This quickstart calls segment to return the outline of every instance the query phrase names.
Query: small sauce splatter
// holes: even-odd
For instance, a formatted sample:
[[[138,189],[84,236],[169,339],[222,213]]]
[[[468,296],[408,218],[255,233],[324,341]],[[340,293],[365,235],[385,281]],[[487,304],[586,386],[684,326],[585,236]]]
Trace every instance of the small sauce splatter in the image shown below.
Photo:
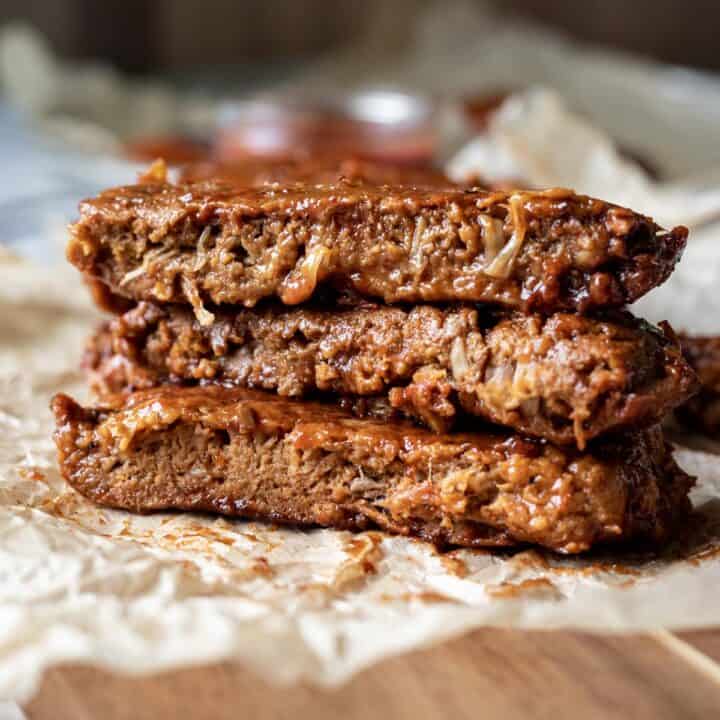
[[[485,591],[487,595],[493,598],[504,599],[528,598],[537,599],[560,600],[564,597],[557,587],[547,578],[541,577],[537,578],[528,579],[515,583],[509,581],[486,586]]]
[[[332,585],[335,591],[351,588],[368,577],[377,573],[377,565],[384,555],[381,545],[383,538],[382,532],[367,532],[348,538],[343,549],[349,557],[337,569]]]
[[[24,479],[47,484],[47,478],[45,474],[38,469],[33,467],[28,468],[24,467],[19,467],[17,471],[20,476]]]
[[[275,571],[269,563],[267,559],[263,557],[260,557],[255,560],[251,568],[254,573],[261,577],[267,578],[271,578],[275,576]]]
[[[461,578],[467,577],[469,573],[469,569],[466,562],[463,559],[451,554],[446,554],[440,558],[441,563],[448,573],[456,577]]]
[[[380,548],[383,536],[379,533],[368,532],[361,535],[355,536],[349,539],[343,548],[347,555],[353,560],[358,562],[362,568],[364,573],[369,574],[377,572],[376,563],[381,559],[383,554]]]

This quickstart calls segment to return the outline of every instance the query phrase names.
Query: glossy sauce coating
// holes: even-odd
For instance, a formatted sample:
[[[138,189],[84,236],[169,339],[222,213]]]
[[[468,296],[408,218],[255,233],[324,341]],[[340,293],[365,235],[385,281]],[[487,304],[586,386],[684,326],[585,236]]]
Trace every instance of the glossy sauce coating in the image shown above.
[[[181,184],[153,183],[110,190],[81,204],[81,218],[72,228],[67,257],[84,272],[103,280],[114,292],[138,300],[189,303],[203,322],[211,322],[207,304],[241,304],[251,307],[264,298],[276,297],[289,306],[309,300],[321,285],[331,285],[390,303],[472,301],[546,312],[620,306],[634,300],[667,278],[680,256],[687,234],[683,227],[665,233],[649,219],[625,209],[564,190],[496,192],[447,188],[373,185],[358,181],[341,181],[328,185],[294,183],[250,188],[223,181]]]

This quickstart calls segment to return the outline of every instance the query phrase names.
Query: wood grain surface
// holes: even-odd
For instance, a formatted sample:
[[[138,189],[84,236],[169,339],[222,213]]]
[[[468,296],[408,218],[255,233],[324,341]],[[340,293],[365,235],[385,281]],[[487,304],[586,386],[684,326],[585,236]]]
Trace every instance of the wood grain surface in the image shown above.
[[[673,634],[666,632],[632,636],[602,636],[564,632],[526,632],[486,628],[437,646],[388,659],[364,671],[337,690],[324,690],[306,686],[280,687],[267,685],[249,670],[227,663],[139,678],[118,675],[87,667],[62,667],[47,672],[39,694],[24,708],[30,720],[159,720],[181,718],[224,720],[232,718],[314,720],[341,718],[345,720],[450,718],[455,719],[535,718],[585,720],[600,718],[626,718],[655,720],[720,717],[720,630]]]

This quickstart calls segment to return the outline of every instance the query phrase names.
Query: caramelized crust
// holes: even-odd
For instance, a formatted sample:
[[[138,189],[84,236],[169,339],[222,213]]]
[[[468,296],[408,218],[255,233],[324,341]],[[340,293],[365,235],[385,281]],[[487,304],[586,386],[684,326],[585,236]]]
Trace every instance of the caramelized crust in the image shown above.
[[[188,308],[141,303],[135,309],[102,325],[88,343],[84,359],[94,391],[101,396],[128,390],[145,389],[165,383],[217,383],[278,391],[281,396],[302,397],[321,392],[343,396],[384,397],[393,407],[439,431],[447,431],[463,412],[562,444],[575,442],[582,448],[587,440],[617,429],[655,424],[696,389],[696,379],[677,346],[657,329],[622,312],[611,322],[568,314],[496,317],[469,307],[442,309],[423,305],[410,310],[373,305],[326,310],[288,308],[278,305],[248,310],[218,310],[210,326],[201,325]]]
[[[166,387],[109,400],[103,408],[85,409],[64,394],[53,400],[60,467],[66,480],[81,493],[100,504],[141,512],[172,509],[205,511],[300,525],[317,525],[354,530],[378,527],[391,532],[422,537],[436,543],[474,547],[534,543],[567,553],[578,553],[596,544],[638,538],[659,542],[666,537],[676,517],[689,509],[687,494],[693,481],[676,466],[658,427],[580,453],[507,434],[472,433],[439,436],[408,424],[356,419],[332,406],[288,401],[258,392],[215,387],[174,389]]]
[[[471,301],[549,313],[562,310],[581,311],[630,303],[667,278],[684,249],[687,232],[682,226],[667,233],[638,213],[564,190],[496,192],[399,186],[378,186],[344,180],[330,185],[277,184],[260,188],[243,188],[226,181],[174,184],[159,182],[113,189],[80,204],[80,218],[72,227],[67,256],[80,270],[104,281],[114,292],[136,300],[189,303],[202,323],[213,322],[207,304],[240,304],[251,307],[264,298],[278,297],[283,304],[294,305],[309,300],[319,285],[328,284],[389,303]]]

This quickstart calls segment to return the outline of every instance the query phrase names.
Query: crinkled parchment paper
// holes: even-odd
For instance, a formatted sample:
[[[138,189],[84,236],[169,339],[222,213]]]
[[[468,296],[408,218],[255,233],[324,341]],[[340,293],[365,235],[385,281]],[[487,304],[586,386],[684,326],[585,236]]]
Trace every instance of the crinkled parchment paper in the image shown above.
[[[658,556],[616,550],[574,560],[532,550],[501,553],[462,551],[440,554],[425,543],[369,532],[356,535],[328,530],[298,531],[199,515],[163,514],[145,517],[95,507],[64,485],[56,468],[48,401],[60,389],[85,399],[85,389],[77,367],[84,337],[97,318],[75,272],[69,269],[42,269],[4,259],[0,269],[0,697],[23,698],[33,691],[45,666],[63,661],[94,662],[113,669],[136,673],[219,659],[239,659],[272,680],[334,684],[379,658],[484,624],[532,628],[578,627],[596,630],[636,630],[646,628],[704,626],[720,623],[720,607],[712,599],[720,586],[720,462],[713,455],[681,449],[680,464],[701,478],[693,497],[697,510],[684,538]]]

